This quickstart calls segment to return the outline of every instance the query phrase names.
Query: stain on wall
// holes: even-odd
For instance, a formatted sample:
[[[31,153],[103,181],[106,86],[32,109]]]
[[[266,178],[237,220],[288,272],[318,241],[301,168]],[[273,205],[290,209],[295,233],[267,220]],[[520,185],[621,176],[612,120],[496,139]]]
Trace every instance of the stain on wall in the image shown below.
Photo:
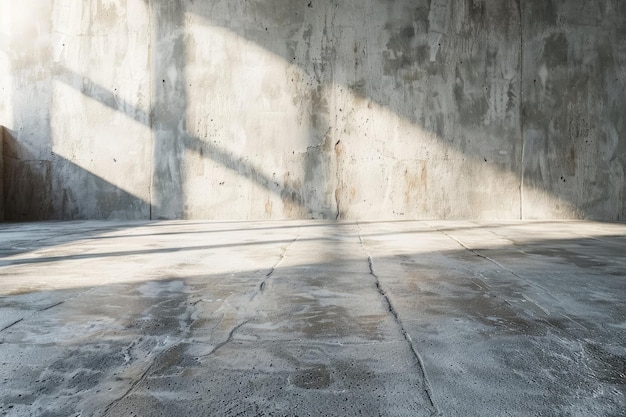
[[[626,209],[624,91],[626,60],[626,7],[618,0],[469,0],[355,1],[229,0],[194,1],[92,0],[83,2],[27,0],[1,10],[14,22],[0,51],[9,61],[2,87],[10,90],[0,98],[0,117],[13,136],[14,160],[5,159],[5,206],[8,219],[86,218],[319,219],[402,218],[474,219],[575,218],[625,219]]]

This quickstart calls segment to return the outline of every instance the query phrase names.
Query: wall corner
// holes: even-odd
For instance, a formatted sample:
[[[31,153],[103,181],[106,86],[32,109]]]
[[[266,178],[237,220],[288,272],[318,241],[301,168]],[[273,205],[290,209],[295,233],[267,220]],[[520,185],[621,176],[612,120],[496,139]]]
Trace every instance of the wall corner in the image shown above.
[[[4,145],[4,134],[5,128],[0,124],[0,222],[3,222],[5,219],[4,208],[5,204],[4,193],[4,155],[3,151]]]

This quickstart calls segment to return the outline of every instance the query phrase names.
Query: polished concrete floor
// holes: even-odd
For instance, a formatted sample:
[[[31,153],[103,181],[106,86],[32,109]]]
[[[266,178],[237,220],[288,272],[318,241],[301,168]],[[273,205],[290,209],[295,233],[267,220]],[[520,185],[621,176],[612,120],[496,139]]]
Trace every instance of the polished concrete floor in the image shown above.
[[[77,222],[0,224],[0,416],[429,416],[626,416],[626,223],[571,222],[516,222],[494,223],[428,221],[384,222],[217,222],[178,221],[172,222]]]

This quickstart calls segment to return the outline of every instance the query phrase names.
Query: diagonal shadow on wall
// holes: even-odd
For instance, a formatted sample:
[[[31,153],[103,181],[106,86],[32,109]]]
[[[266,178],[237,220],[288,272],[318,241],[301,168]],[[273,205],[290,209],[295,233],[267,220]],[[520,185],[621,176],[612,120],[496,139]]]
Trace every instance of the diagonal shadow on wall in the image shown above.
[[[624,142],[617,139],[626,126],[625,120],[612,112],[598,114],[594,128],[583,120],[598,113],[590,96],[596,87],[605,95],[609,76],[616,86],[626,82],[622,73],[609,63],[603,67],[586,67],[576,60],[582,46],[575,42],[578,36],[587,36],[600,50],[598,58],[619,59],[621,46],[612,47],[608,35],[624,24],[602,16],[621,11],[620,5],[598,2],[583,6],[572,0],[560,6],[543,2],[459,2],[455,1],[385,2],[370,1],[356,5],[328,0],[293,2],[283,0],[240,2],[193,3],[185,6],[187,15],[196,16],[207,27],[224,29],[270,52],[304,73],[309,87],[299,86],[310,102],[310,145],[325,144],[328,129],[336,129],[341,118],[359,117],[360,98],[371,102],[435,136],[443,146],[464,159],[455,166],[437,155],[425,163],[436,173],[435,164],[443,165],[457,176],[468,175],[475,184],[460,184],[480,190],[484,199],[497,204],[489,193],[498,192],[497,185],[481,186],[483,169],[479,164],[486,164],[492,176],[509,176],[496,179],[520,190],[519,200],[508,208],[510,213],[516,204],[522,213],[524,188],[529,190],[529,211],[540,204],[542,192],[555,200],[547,204],[550,215],[619,217],[624,200]],[[558,43],[545,33],[558,19],[566,23]],[[200,55],[199,39],[191,37],[186,55]],[[592,26],[581,23],[578,12],[590,12]],[[555,76],[536,82],[544,67],[554,72]],[[459,205],[478,202],[468,200],[456,190]],[[538,115],[535,109],[554,107],[551,114]],[[427,183],[426,187],[460,185],[442,182]],[[355,145],[354,141],[344,146],[344,154],[359,155],[346,147]],[[360,142],[356,146],[374,146],[372,138]],[[333,159],[332,149],[328,148],[322,158]],[[348,120],[339,127],[359,128]],[[347,135],[334,134],[333,144]],[[344,172],[347,181],[358,179]],[[620,99],[607,99],[613,107]],[[349,92],[347,100],[337,90]],[[343,164],[337,159],[326,165]],[[305,161],[318,157],[310,154]],[[388,137],[374,138],[387,142]]]
[[[393,179],[405,176],[404,182],[391,191],[404,197],[400,208],[425,207],[405,213],[412,217],[482,217],[493,205],[498,215],[510,218],[523,217],[524,204],[530,208],[531,215],[619,218],[624,158],[614,158],[625,144],[617,142],[608,156],[602,154],[603,130],[624,122],[617,118],[599,120],[598,144],[594,153],[575,144],[567,155],[555,151],[560,141],[580,141],[580,131],[555,134],[552,120],[534,117],[526,121],[527,110],[537,99],[536,81],[528,84],[551,50],[536,53],[538,40],[523,31],[537,12],[544,20],[532,28],[551,25],[550,16],[535,3],[501,2],[365,2],[357,6],[332,1],[296,2],[259,0],[248,2],[151,2],[156,38],[154,55],[155,95],[156,122],[155,131],[159,152],[155,152],[155,178],[167,179],[163,184],[154,184],[156,195],[185,197],[181,184],[186,171],[183,150],[190,150],[221,163],[229,169],[299,205],[294,217],[351,218],[372,215],[373,211],[350,211],[354,203],[375,205],[376,194],[357,195],[370,184],[359,177],[383,164],[366,164],[363,147],[391,156],[391,167],[378,187],[382,195]],[[276,181],[248,159],[249,155],[236,155],[206,139],[208,127],[204,126],[205,139],[188,133],[196,127],[184,124],[197,112],[198,95],[216,93],[202,87],[239,82],[240,86],[225,90],[232,93],[251,87],[252,79],[233,80],[233,65],[245,65],[250,46],[260,48],[283,63],[285,79],[295,73],[301,79],[290,81],[307,119],[306,150],[301,149],[301,181],[290,184],[288,180]],[[398,120],[413,126],[399,150],[386,145]],[[366,115],[381,118],[380,113],[391,111],[386,132],[359,125]],[[225,41],[226,57],[220,74],[210,53],[223,51],[202,46]],[[578,67],[569,79],[547,81],[543,88],[550,89],[559,84],[564,88],[582,76]],[[558,123],[578,123],[562,102]],[[430,146],[419,135],[435,138],[440,150],[422,152],[417,148]],[[163,217],[184,217],[185,208],[163,209]],[[375,212],[379,217],[403,215],[391,206]],[[612,174],[598,167],[604,157],[611,158]],[[241,125],[260,115],[239,113]],[[405,153],[417,156],[409,163],[398,163]],[[568,61],[549,64],[556,68],[572,67]],[[284,142],[283,154],[298,147]],[[195,35],[187,30],[195,26],[206,28]],[[522,91],[532,89],[526,105]],[[348,167],[350,160],[359,162],[359,169]],[[231,98],[215,95],[226,106]],[[194,66],[194,77],[187,77],[189,65]],[[526,204],[523,193],[526,188],[531,196]],[[585,199],[590,188],[597,197]],[[578,173],[572,164],[587,167]],[[530,58],[522,56],[526,47],[531,53]],[[172,67],[177,74],[172,85]],[[209,113],[194,116],[209,119]],[[365,28],[364,21],[377,23]],[[584,86],[592,89],[593,80]],[[603,43],[602,35],[594,42]]]
[[[7,209],[5,219],[11,221],[99,219],[137,219],[146,218],[135,214],[148,211],[149,203],[114,184],[57,154],[52,155],[46,159],[39,158],[33,155],[15,139],[15,133],[0,127],[3,132],[3,158],[6,172],[12,174],[3,176],[4,204]],[[80,192],[93,196],[93,198],[81,200],[80,196],[72,188],[63,185],[63,181],[68,178],[81,184]],[[57,190],[62,190],[61,195],[55,196]],[[84,213],[89,213],[88,218]]]
[[[609,192],[619,187],[621,157],[609,156],[612,172],[593,172],[596,162],[587,157],[585,171],[591,178],[609,175],[590,202],[581,201],[579,188],[554,189],[554,177],[561,168],[569,170],[559,181],[576,176],[578,148],[566,155],[575,162],[548,163],[553,144],[542,150],[541,125],[552,121],[524,122],[520,97],[529,87],[521,69],[535,65],[533,55],[522,63],[522,44],[533,39],[521,32],[538,6],[531,1],[524,12],[517,2],[368,2],[355,5],[324,0],[294,3],[281,0],[260,0],[248,2],[145,2],[151,14],[152,46],[152,98],[149,112],[122,100],[110,90],[66,68],[55,68],[55,79],[151,128],[154,142],[149,218],[208,217],[187,206],[189,178],[204,175],[209,193],[218,194],[220,181],[198,172],[185,155],[191,153],[280,198],[284,210],[269,217],[359,218],[370,210],[350,211],[356,202],[373,205],[376,194],[390,193],[402,196],[376,212],[384,216],[479,217],[482,212],[462,209],[474,205],[497,205],[505,217],[514,218],[523,207],[523,181],[576,208],[579,217],[605,212],[607,218],[616,218],[615,200],[623,199]],[[204,87],[212,76],[218,83],[229,78],[210,71],[189,77],[189,65],[215,67],[213,58],[197,57],[207,50],[197,42],[204,40],[187,29],[200,27],[230,33],[242,49],[231,53],[245,57],[250,45],[263,49],[289,69],[284,75],[301,75],[290,87],[297,92],[307,131],[298,140],[305,145],[282,144],[286,149],[265,150],[285,155],[298,149],[300,156],[290,162],[297,180],[269,173],[276,167],[265,167],[263,160],[207,139],[208,127],[188,126],[190,116],[210,118],[197,109],[198,95],[216,92]],[[439,151],[418,150],[432,145],[408,129],[402,142],[392,145],[393,128],[380,130],[360,125],[364,115],[375,119],[385,112],[392,114],[386,124],[404,121],[439,144]],[[357,195],[367,182],[359,178],[389,162],[367,162],[363,150],[369,147],[391,160],[391,168],[379,174],[381,187],[368,195]],[[624,142],[619,140],[610,153],[619,155]],[[252,210],[248,217],[263,217],[269,214]],[[393,209],[417,207],[406,214]],[[65,212],[59,216],[73,219],[77,215]],[[229,98],[216,96],[213,100],[224,100],[227,106]],[[371,27],[362,24],[365,20],[377,23]],[[220,38],[208,36],[206,43]],[[604,156],[599,150],[591,158]],[[230,71],[226,61],[223,74]],[[241,79],[242,89],[249,80]],[[359,169],[350,166],[355,160]]]
[[[422,43],[444,38],[442,33],[418,33],[429,24],[424,19],[446,19],[447,15],[438,17],[426,7],[404,4],[386,12],[394,27],[384,29],[393,35],[387,44],[396,50],[381,50],[380,45],[373,45],[374,53],[368,52],[368,42],[380,42],[372,32],[358,33],[358,23],[335,3],[289,3],[278,1],[259,1],[227,7],[219,2],[188,4],[181,2],[151,2],[154,34],[154,124],[155,140],[153,188],[156,202],[165,218],[185,217],[183,182],[186,173],[184,151],[190,150],[212,159],[238,174],[282,196],[283,202],[299,206],[295,217],[341,218],[352,203],[350,193],[355,194],[355,186],[349,192],[344,187],[344,182],[358,182],[359,172],[340,172],[345,159],[350,158],[338,124],[341,111],[345,114],[343,125],[350,125],[351,101],[369,101],[384,109],[389,109],[398,117],[433,134],[447,147],[456,151],[461,168],[440,162],[449,154],[435,156],[424,164],[445,165],[459,176],[478,160],[489,165],[493,174],[512,172],[517,179],[512,191],[517,197],[521,173],[521,140],[517,123],[519,111],[516,94],[519,84],[516,74],[519,22],[503,29],[504,38],[515,48],[505,56],[496,57],[495,46],[486,41],[473,50],[453,51],[448,55],[469,55],[466,64],[451,65],[448,58],[439,59]],[[300,71],[307,80],[306,86],[296,86],[303,99],[309,130],[301,166],[303,180],[290,187],[288,180],[276,181],[243,156],[235,156],[225,149],[190,134],[186,121],[197,110],[189,107],[191,100],[188,94],[192,81],[201,84],[215,74],[208,69],[203,79],[185,77],[190,56],[201,55],[200,41],[211,43],[214,39],[196,39],[185,33],[190,16],[199,16],[206,27],[224,27],[239,38],[249,40]],[[492,126],[485,126],[483,110],[488,110],[489,104],[482,88],[467,95],[458,85],[453,88],[450,79],[464,76],[476,84],[490,77],[509,77],[506,89],[508,102],[500,110],[506,113]],[[519,14],[518,8],[508,5],[496,9],[514,23]],[[401,166],[410,177],[424,176],[425,167],[418,163],[411,167]],[[419,92],[421,76],[438,80],[435,86]],[[401,187],[407,202],[415,184],[408,181]],[[348,91],[348,99],[338,99],[335,85]],[[465,37],[490,30],[478,24],[476,31],[466,30]],[[485,14],[471,17],[489,23],[497,16]],[[445,101],[453,102],[456,96],[458,109],[446,109]],[[480,62],[489,52],[493,62],[486,67]],[[474,147],[468,145],[476,134],[483,135]],[[198,66],[216,64],[209,61],[192,62]],[[495,75],[490,73],[498,66],[508,66]],[[430,185],[445,187],[449,184],[433,181]],[[509,210],[520,211],[518,201]],[[293,149],[293,144],[285,143],[286,151]],[[243,50],[232,54],[247,54],[242,41]],[[373,137],[374,141],[386,141],[384,137]],[[315,46],[315,33],[322,34]],[[385,61],[377,62],[378,51]],[[326,169],[314,170],[321,163]],[[240,80],[244,89],[248,80]],[[226,62],[224,72],[231,70]],[[208,113],[197,117],[209,118]],[[348,32],[348,41],[342,38]],[[400,172],[391,172],[391,178]]]
[[[190,150],[217,161],[242,176],[282,196],[284,204],[297,204],[296,217],[341,218],[345,207],[353,204],[343,183],[358,179],[340,171],[346,146],[337,123],[342,110],[350,119],[350,102],[340,103],[333,86],[338,85],[348,90],[352,99],[372,100],[380,107],[392,110],[397,116],[434,133],[448,147],[461,149],[468,159],[478,159],[466,145],[467,138],[455,134],[466,130],[463,121],[451,120],[440,100],[446,100],[446,94],[455,94],[445,80],[425,94],[438,98],[433,102],[414,102],[423,92],[410,91],[415,87],[409,80],[432,74],[446,78],[452,77],[449,62],[430,62],[425,45],[416,46],[415,18],[430,18],[427,8],[412,10],[406,21],[397,18],[389,32],[400,31],[388,42],[398,49],[387,54],[385,63],[372,62],[367,43],[377,36],[365,32],[362,40],[358,40],[357,21],[340,22],[350,17],[335,4],[298,2],[293,4],[279,1],[259,1],[227,7],[222,3],[187,4],[183,2],[151,2],[155,35],[154,50],[154,87],[155,175],[154,192],[156,205],[162,208],[163,217],[185,217],[183,185],[185,150]],[[224,149],[190,134],[185,122],[195,110],[190,108],[186,73],[189,57],[198,54],[200,40],[185,34],[186,23],[185,16],[201,16],[203,25],[223,26],[238,37],[250,40],[283,61],[294,65],[307,78],[307,86],[296,86],[303,98],[303,111],[307,113],[309,130],[301,166],[303,180],[290,187],[288,180],[276,181],[242,156],[234,156]],[[504,135],[519,136],[519,128],[513,124],[506,133],[501,126],[478,146],[493,153],[503,146],[490,146]],[[497,171],[520,173],[519,158],[506,157],[506,161],[497,161],[491,166]],[[472,114],[478,106],[475,102],[466,102],[466,112],[449,112],[468,116],[465,125],[480,124],[482,116]],[[520,140],[506,142],[506,154],[521,154]],[[519,112],[513,95],[510,99],[508,122],[515,121]],[[409,169],[419,171],[412,177],[425,175],[419,163]],[[348,41],[341,44],[346,27],[352,31]],[[412,184],[405,184],[403,191],[409,195]],[[463,73],[477,62],[466,62]],[[323,34],[316,46],[314,33]],[[494,162],[490,154],[480,162]],[[293,149],[294,144],[284,143],[286,151]],[[481,45],[483,56],[490,45]],[[383,73],[372,65],[381,64]],[[444,155],[434,157],[433,164],[441,163],[436,159]],[[326,169],[314,170],[321,163]],[[208,70],[204,77],[216,75]],[[351,56],[342,54],[347,50],[351,51]],[[202,85],[205,80],[193,78]],[[247,54],[245,50],[232,53]],[[519,81],[511,78],[511,85]],[[193,62],[200,67],[204,62]],[[481,89],[480,98],[485,99]],[[242,80],[244,89],[247,80]],[[372,140],[387,140],[379,137]]]

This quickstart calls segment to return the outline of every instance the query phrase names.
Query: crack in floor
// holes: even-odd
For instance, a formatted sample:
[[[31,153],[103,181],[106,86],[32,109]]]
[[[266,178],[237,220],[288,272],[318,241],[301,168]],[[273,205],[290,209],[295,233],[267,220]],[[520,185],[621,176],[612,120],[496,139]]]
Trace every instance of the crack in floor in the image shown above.
[[[187,321],[186,326],[179,331],[180,337],[169,345],[157,352],[153,351],[154,355],[149,364],[139,377],[131,385],[124,394],[110,403],[105,407],[103,413],[100,415],[103,417],[107,416],[114,407],[133,393],[155,367],[161,357],[177,347],[188,339],[195,320],[192,319]],[[228,339],[215,347],[211,353],[215,352],[219,348],[229,342],[232,338],[235,331],[245,323],[244,322],[232,329],[229,334]],[[128,357],[132,357],[132,349],[136,342],[132,342],[131,345],[127,347],[127,353]],[[189,304],[196,309],[197,303]],[[189,313],[189,318],[193,317],[193,312]]]
[[[284,248],[282,252],[278,261],[272,266],[270,270],[266,275],[262,282],[259,285],[258,291],[251,297],[251,301],[258,295],[264,293],[267,283],[267,282],[272,276],[276,270],[284,260],[286,256],[288,249],[298,241],[300,237],[301,226],[300,225],[296,233],[296,237],[287,245]]]
[[[229,343],[233,340],[235,334],[240,328],[249,323],[249,320],[244,320],[232,328],[226,340],[218,344],[208,353],[201,356],[204,358],[212,355],[217,351]]]
[[[25,320],[29,319],[33,317],[39,313],[46,311],[55,307],[59,305],[63,304],[68,300],[64,300],[43,308],[36,310],[29,315],[26,316],[21,318],[6,326],[1,329],[0,328],[0,332],[4,331]],[[67,299],[70,300],[71,298]]]
[[[546,292],[546,294],[552,296],[549,290],[536,283],[535,283],[524,277],[518,274],[511,269],[503,265],[499,262],[492,258],[488,256],[483,254],[476,250],[471,248],[458,239],[448,233],[444,230],[438,228],[427,223],[426,224],[431,228],[436,231],[444,235],[450,239],[454,241],[463,248],[468,251],[479,257],[484,259],[490,262],[519,279],[534,287]],[[556,297],[555,300],[559,300]]]
[[[149,365],[144,371],[131,385],[128,389],[123,395],[112,402],[107,406],[104,409],[102,416],[103,417],[107,416],[112,409],[118,404],[133,393],[140,383],[144,381],[149,373],[154,368],[158,361],[158,359],[179,345],[184,339],[184,337],[178,340],[166,348],[157,353],[152,359]]]
[[[67,303],[76,299],[82,296],[98,289],[105,286],[109,285],[112,280],[113,279],[109,279],[104,281],[97,285],[88,288],[78,292],[59,302],[53,304],[34,311],[30,314],[23,317],[6,326],[0,330],[2,332],[22,322],[30,319],[42,312],[46,311],[63,304]]]
[[[561,301],[557,297],[553,296],[551,292],[546,288],[520,275],[511,269],[506,267],[494,259],[488,256],[483,254],[476,250],[471,248],[458,239],[439,228],[426,223],[430,227],[454,241],[463,248],[479,257],[488,261],[534,288],[538,288],[557,301]],[[555,336],[563,334],[563,330],[556,325],[545,319],[538,317],[537,316],[536,321],[542,324],[553,332]],[[522,297],[536,306],[547,315],[551,315],[551,312],[533,300],[522,294]],[[559,313],[579,326],[586,328],[579,323],[563,313]],[[505,301],[508,305],[513,308],[513,304],[505,299]],[[560,340],[565,343],[563,339],[559,337]],[[519,312],[515,312],[515,314],[520,314]]]
[[[432,416],[442,416],[441,412],[434,401],[432,389],[425,367],[423,359],[417,350],[413,342],[411,337],[406,330],[401,320],[397,311],[394,307],[387,293],[382,286],[379,278],[374,269],[373,260],[366,248],[363,240],[361,236],[361,227],[357,221],[357,226],[359,230],[358,236],[360,245],[368,260],[369,270],[369,274],[374,278],[376,289],[387,306],[388,311],[399,328],[404,338],[409,346],[421,375],[423,383],[423,388],[425,396],[433,409]]]

